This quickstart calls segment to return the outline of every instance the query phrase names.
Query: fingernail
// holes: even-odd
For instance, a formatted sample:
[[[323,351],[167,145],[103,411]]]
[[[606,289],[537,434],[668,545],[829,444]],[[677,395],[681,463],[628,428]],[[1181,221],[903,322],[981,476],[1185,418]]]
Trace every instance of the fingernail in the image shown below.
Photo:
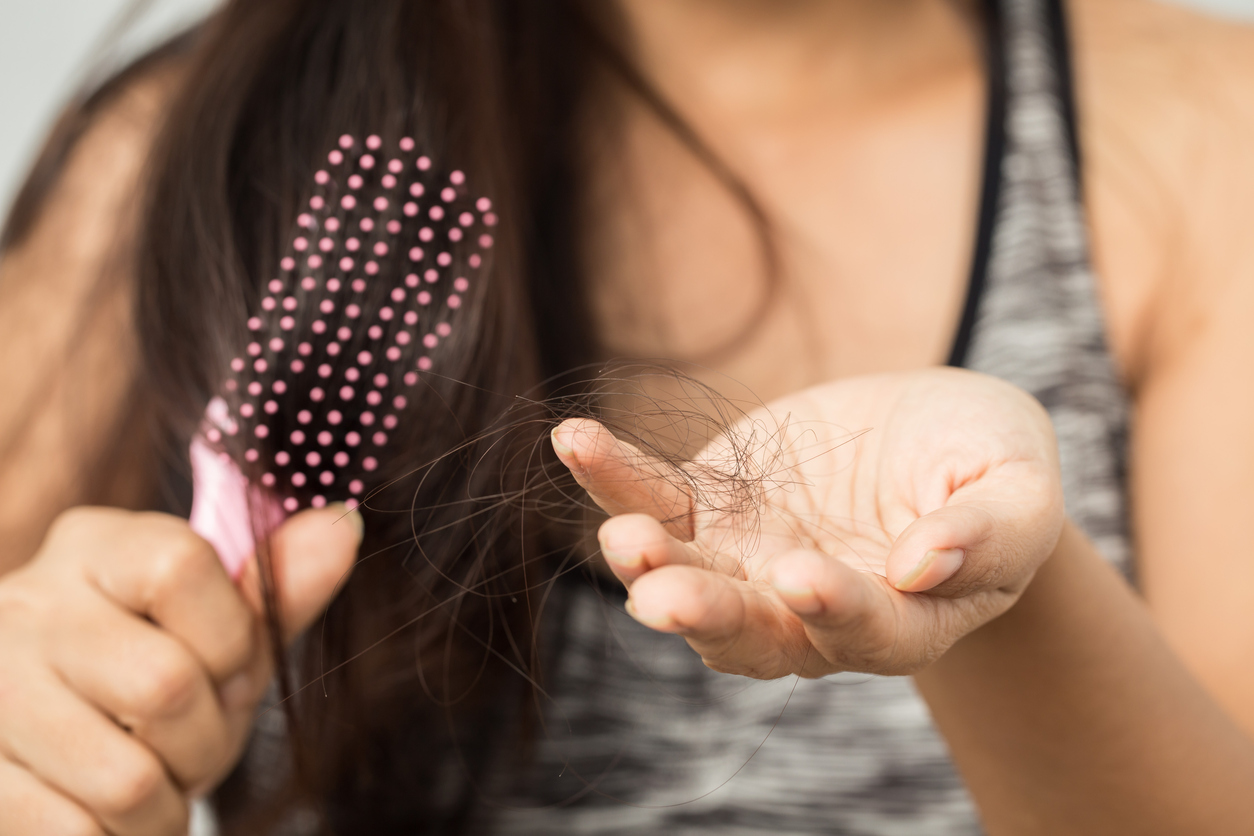
[[[644,562],[644,555],[640,553],[628,554],[618,552],[608,548],[603,543],[602,548],[602,554],[607,562],[611,563],[624,569],[638,569]]]
[[[950,577],[961,567],[965,554],[962,549],[953,548],[940,550],[934,549],[927,552],[917,565],[895,585],[898,590],[910,592],[920,592],[934,587]]]
[[[667,616],[655,617],[651,617],[643,615],[637,611],[630,597],[625,601],[625,611],[634,619],[645,626],[660,631],[673,631],[675,627],[673,620]]]
[[[364,519],[359,510],[355,507],[350,509],[346,504],[342,503],[333,503],[330,507],[337,509],[341,515],[340,519],[347,523],[355,532],[357,543],[360,544],[364,536]]]
[[[219,699],[224,708],[233,709],[249,707],[254,700],[254,690],[252,678],[247,672],[242,672],[231,677],[219,687],[218,692]]]
[[[560,454],[564,456],[571,456],[574,452],[572,448],[558,438],[558,432],[562,426],[560,423],[558,426],[554,427],[550,434],[552,444],[555,450]]]

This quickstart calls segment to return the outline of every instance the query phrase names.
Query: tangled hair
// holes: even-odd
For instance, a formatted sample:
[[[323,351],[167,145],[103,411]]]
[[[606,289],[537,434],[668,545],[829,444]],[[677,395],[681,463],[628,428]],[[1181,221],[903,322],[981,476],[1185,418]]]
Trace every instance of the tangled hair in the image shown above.
[[[586,520],[572,484],[541,439],[565,415],[607,415],[601,396],[559,382],[597,358],[576,265],[580,111],[590,77],[608,71],[642,96],[764,225],[764,217],[748,193],[631,67],[602,4],[555,0],[519,3],[506,0],[234,0],[196,32],[182,85],[154,150],[138,258],[138,317],[147,379],[179,452],[248,339],[244,327],[291,236],[317,169],[341,133],[409,137],[445,171],[459,170],[502,217],[490,261],[457,313],[455,329],[432,356],[438,374],[425,374],[365,491],[366,533],[359,564],[315,631],[280,659],[280,693],[290,756],[254,754],[216,794],[223,830],[229,834],[279,832],[296,820],[334,833],[457,833],[468,828],[485,775],[525,756],[544,665],[537,627],[554,580],[578,565]],[[404,265],[381,258],[382,281],[367,285],[361,308],[378,311]],[[279,618],[264,546],[260,550],[273,628]]]
[[[594,0],[230,0],[208,20],[124,69],[68,110],[44,147],[0,235],[0,251],[24,240],[78,140],[130,84],[177,64],[178,84],[151,151],[135,255],[134,298],[143,369],[134,399],[157,415],[167,484],[186,479],[186,447],[249,338],[246,326],[292,237],[316,174],[340,134],[411,137],[444,173],[458,169],[501,217],[490,256],[407,406],[364,490],[365,536],[355,570],[314,630],[287,651],[277,645],[279,615],[265,543],[258,547],[280,674],[276,700],[263,712],[250,753],[214,795],[222,833],[466,833],[482,810],[487,779],[523,766],[544,708],[544,619],[559,580],[584,573],[590,517],[586,498],[550,451],[547,432],[566,416],[594,417],[661,460],[677,462],[744,416],[742,410],[666,367],[607,367],[589,328],[577,247],[585,114],[592,84],[608,78],[641,100],[739,201],[760,232],[766,272],[774,288],[775,258],[765,214],[745,187],[636,70],[610,4]],[[705,507],[753,507],[767,474],[746,464],[767,457],[733,455],[702,473],[673,469]],[[403,270],[398,247],[363,293],[362,309],[378,311]],[[777,443],[769,432],[732,452]]]

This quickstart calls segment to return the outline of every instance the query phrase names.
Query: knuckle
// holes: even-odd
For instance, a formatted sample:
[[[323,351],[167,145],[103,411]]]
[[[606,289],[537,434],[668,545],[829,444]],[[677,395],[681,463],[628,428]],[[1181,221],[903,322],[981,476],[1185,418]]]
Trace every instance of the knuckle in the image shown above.
[[[108,772],[94,806],[98,811],[108,817],[121,817],[129,815],[153,803],[159,796],[167,780],[164,769],[153,755],[135,753],[125,758],[118,758]]]
[[[149,569],[149,578],[155,596],[160,596],[183,585],[197,582],[211,565],[212,555],[204,541],[184,526],[170,526],[162,535],[152,553]]]
[[[199,673],[194,664],[184,653],[175,651],[164,651],[152,655],[148,662],[132,673],[132,686],[131,701],[133,709],[142,717],[165,717],[176,716],[185,712],[196,699],[199,681]]]

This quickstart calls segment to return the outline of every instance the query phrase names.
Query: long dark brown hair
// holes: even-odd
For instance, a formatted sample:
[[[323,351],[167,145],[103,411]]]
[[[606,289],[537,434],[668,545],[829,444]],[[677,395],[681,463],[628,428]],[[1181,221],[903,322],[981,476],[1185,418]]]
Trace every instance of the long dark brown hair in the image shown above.
[[[645,101],[743,205],[762,233],[766,274],[773,277],[775,260],[764,213],[744,186],[635,68],[608,3],[572,0],[233,0],[198,27],[144,57],[66,112],[19,196],[0,243],[7,248],[23,240],[71,150],[99,112],[131,82],[175,64],[180,80],[152,151],[136,250],[136,320],[142,346],[142,397],[154,405],[171,481],[187,470],[183,450],[244,340],[243,323],[259,301],[327,149],[341,133],[411,136],[444,170],[461,169],[478,193],[491,195],[502,221],[486,279],[458,313],[456,336],[440,347],[438,375],[427,375],[382,468],[373,476],[360,562],[316,629],[281,657],[280,682],[248,755],[214,797],[225,834],[316,832],[375,834],[459,833],[481,820],[489,777],[524,763],[544,668],[537,626],[553,579],[570,569],[582,521],[571,493],[564,492],[541,439],[563,411],[589,413],[593,399],[561,397],[555,382],[598,358],[584,302],[577,247],[585,111],[591,81],[608,77]]]

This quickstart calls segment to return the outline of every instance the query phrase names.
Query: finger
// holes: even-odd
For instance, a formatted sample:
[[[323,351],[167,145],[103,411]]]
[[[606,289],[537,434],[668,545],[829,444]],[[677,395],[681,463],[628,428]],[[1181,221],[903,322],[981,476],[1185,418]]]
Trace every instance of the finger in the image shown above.
[[[114,521],[92,531],[91,542],[82,545],[89,553],[99,553],[102,541],[112,544],[108,560],[91,560],[86,563],[89,578],[101,591],[124,608],[149,618],[183,642],[201,662],[215,682],[222,683],[247,666],[258,648],[253,617],[210,545],[178,518],[157,514],[128,515],[117,514]],[[135,525],[136,517],[144,524]]]
[[[360,512],[338,503],[320,509],[310,509],[292,516],[272,535],[269,544],[274,581],[285,640],[290,640],[305,630],[325,608],[352,570],[362,538],[364,525]],[[240,590],[256,614],[264,612],[263,585],[256,559],[246,564],[239,580]]]
[[[634,582],[628,602],[628,611],[636,620],[655,630],[680,634],[713,670],[763,679],[778,678],[805,668],[810,644],[798,620],[778,603],[778,599],[746,581],[736,580],[720,573],[689,566],[671,565],[647,573]]]
[[[800,619],[811,642],[821,658],[837,669],[867,671],[886,674],[909,673],[929,660],[934,643],[930,640],[937,630],[932,628],[933,605],[925,601],[893,601],[891,596],[905,597],[887,587],[878,575],[854,569],[838,559],[812,550],[799,549],[777,555],[767,572],[770,583],[784,605]]]
[[[628,586],[645,573],[666,565],[686,565],[709,569],[735,577],[743,577],[741,561],[737,558],[716,553],[708,555],[672,536],[658,520],[645,514],[636,513],[616,516],[602,524],[598,532],[598,538],[604,558],[615,575]]]
[[[678,471],[673,467],[618,439],[598,422],[587,419],[568,419],[550,433],[554,450],[597,505],[611,515],[642,512],[662,521],[668,532],[683,541],[692,540],[692,497]]]
[[[0,733],[0,751],[20,766],[24,766],[53,788],[92,812],[110,834],[117,836],[166,836],[186,829],[187,805],[157,757],[106,717],[66,689],[63,684],[51,680],[26,682],[19,693],[9,695],[25,703],[16,707],[27,722],[4,724]]]
[[[198,786],[221,771],[235,751],[238,735],[231,733],[213,685],[197,659],[181,642],[152,624],[101,603],[97,608],[85,602],[68,619],[65,627],[74,640],[55,642],[50,664],[75,691],[120,724],[159,756],[183,789]]]
[[[107,836],[102,827],[83,807],[53,789],[26,770],[0,756],[0,832],[9,836]]]

